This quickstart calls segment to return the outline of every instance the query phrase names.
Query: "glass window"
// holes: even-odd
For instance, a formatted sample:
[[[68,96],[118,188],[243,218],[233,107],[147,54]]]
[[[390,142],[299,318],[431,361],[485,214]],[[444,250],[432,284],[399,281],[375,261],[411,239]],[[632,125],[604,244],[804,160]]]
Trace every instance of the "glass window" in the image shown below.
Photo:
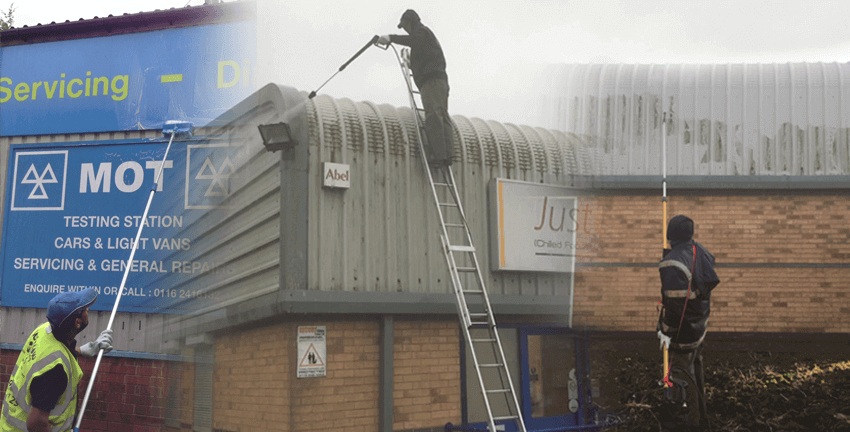
[[[526,394],[530,394],[531,404],[531,413],[533,418],[569,415],[574,414],[578,408],[578,390],[575,371],[575,355],[574,336],[565,334],[545,334],[539,335],[529,334],[527,338],[528,342],[528,388]]]

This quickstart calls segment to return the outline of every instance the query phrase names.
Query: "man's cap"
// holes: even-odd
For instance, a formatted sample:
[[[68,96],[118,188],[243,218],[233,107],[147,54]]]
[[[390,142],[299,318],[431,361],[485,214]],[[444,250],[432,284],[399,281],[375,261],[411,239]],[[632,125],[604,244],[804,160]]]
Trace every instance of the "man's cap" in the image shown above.
[[[69,317],[74,317],[80,312],[94,303],[97,297],[97,291],[92,287],[82,291],[69,292],[56,295],[48,304],[47,315],[47,319],[55,329],[61,327]]]
[[[676,215],[669,222],[666,235],[669,241],[684,242],[692,239],[694,231],[694,224],[693,220],[686,216],[682,215]]]
[[[405,22],[419,22],[420,18],[418,14],[412,9],[407,9],[403,14],[397,27],[398,29],[402,28]]]

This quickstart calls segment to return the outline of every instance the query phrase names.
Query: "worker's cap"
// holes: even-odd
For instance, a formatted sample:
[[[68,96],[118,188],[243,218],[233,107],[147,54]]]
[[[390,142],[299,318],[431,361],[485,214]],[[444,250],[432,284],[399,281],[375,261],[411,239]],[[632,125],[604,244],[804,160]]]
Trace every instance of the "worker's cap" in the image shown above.
[[[399,29],[403,27],[404,23],[408,22],[415,23],[421,21],[419,16],[413,9],[407,9],[403,14],[397,27]]]
[[[47,318],[54,329],[60,328],[69,318],[74,317],[95,302],[98,294],[94,288],[89,288],[82,291],[69,292],[56,295],[48,304],[47,314]]]
[[[668,240],[672,241],[681,242],[687,241],[692,239],[694,231],[694,224],[693,220],[686,216],[682,215],[676,215],[669,222],[666,235]]]

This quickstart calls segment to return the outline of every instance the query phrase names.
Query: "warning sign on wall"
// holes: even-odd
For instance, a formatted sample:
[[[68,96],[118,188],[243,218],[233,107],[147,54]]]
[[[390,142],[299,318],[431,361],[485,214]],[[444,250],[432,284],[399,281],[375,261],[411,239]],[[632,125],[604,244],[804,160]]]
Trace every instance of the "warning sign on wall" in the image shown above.
[[[326,375],[326,337],[325,326],[298,326],[298,355],[297,378],[320,377]]]

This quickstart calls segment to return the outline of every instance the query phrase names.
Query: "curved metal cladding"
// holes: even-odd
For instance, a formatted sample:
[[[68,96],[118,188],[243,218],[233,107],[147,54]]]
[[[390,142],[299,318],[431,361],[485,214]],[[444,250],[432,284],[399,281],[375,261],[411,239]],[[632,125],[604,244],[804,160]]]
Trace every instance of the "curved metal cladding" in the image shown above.
[[[323,189],[321,174],[310,175],[309,214],[309,261],[308,289],[322,291],[359,291],[426,294],[451,294],[448,269],[440,249],[438,216],[422,163],[411,109],[319,96],[311,100],[307,109],[310,127],[310,172],[322,173],[322,162],[350,164],[350,189]],[[571,175],[592,173],[591,160],[578,136],[557,131],[488,121],[455,115],[455,148],[454,173],[490,293],[494,295],[523,295],[529,303],[550,296],[562,296],[567,302],[570,286],[570,274],[490,272],[488,254],[487,184],[493,178],[506,178],[524,181],[569,186]]]
[[[168,337],[191,335],[226,326],[234,322],[246,322],[283,314],[281,290],[302,290],[306,283],[306,251],[307,209],[304,198],[307,192],[307,119],[303,95],[291,88],[268,84],[218,118],[209,126],[215,129],[210,141],[238,149],[233,156],[234,171],[229,180],[230,193],[220,206],[209,210],[203,219],[188,229],[196,233],[192,248],[195,259],[204,259],[224,263],[224,270],[200,273],[184,283],[188,289],[207,293],[207,298],[185,300],[193,312],[178,316],[166,323]],[[289,125],[291,139],[298,144],[288,151],[271,153],[264,146],[257,126],[282,123]]]
[[[599,162],[597,175],[661,175],[662,112],[667,112],[667,175],[743,175],[806,176],[843,175],[850,173],[850,135],[847,130],[850,123],[850,63],[789,63],[784,64],[699,64],[677,65],[575,64],[566,68],[562,76],[565,99],[561,101],[566,111],[560,114],[566,118],[567,130],[583,137]]]

